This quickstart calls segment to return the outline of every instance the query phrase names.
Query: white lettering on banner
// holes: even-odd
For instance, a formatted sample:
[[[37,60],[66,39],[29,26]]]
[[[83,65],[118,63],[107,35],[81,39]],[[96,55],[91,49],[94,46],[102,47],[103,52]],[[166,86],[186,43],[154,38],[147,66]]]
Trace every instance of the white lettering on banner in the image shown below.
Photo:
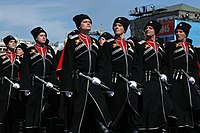
[[[170,26],[168,25],[163,25],[160,31],[160,33],[166,33],[170,31]]]

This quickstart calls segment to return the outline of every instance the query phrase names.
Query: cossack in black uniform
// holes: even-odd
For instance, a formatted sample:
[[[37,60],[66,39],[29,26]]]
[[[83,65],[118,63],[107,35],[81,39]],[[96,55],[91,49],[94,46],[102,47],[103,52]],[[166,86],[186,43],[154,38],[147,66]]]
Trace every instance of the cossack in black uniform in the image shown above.
[[[172,85],[172,87],[170,93],[172,99],[175,107],[176,114],[178,119],[177,124],[179,132],[183,133],[183,132],[187,133],[191,132],[191,130],[194,126],[196,118],[199,118],[200,104],[200,97],[196,89],[195,85],[198,85],[198,70],[197,59],[195,55],[194,49],[192,44],[188,42],[187,36],[188,36],[191,26],[190,24],[184,22],[180,22],[176,27],[175,32],[176,36],[176,40],[172,42],[169,42],[166,46],[166,54],[167,64],[169,72],[168,76]],[[189,77],[185,76],[188,75]],[[197,112],[199,113],[194,113]]]
[[[103,48],[106,60],[107,68],[107,80],[106,84],[111,88],[114,93],[114,97],[108,97],[107,100],[108,105],[110,112],[112,120],[112,123],[109,128],[115,132],[125,132],[133,130],[132,128],[134,128],[134,124],[139,120],[138,107],[137,109],[138,100],[138,96],[134,89],[129,86],[131,85],[121,78],[120,75],[127,79],[131,82],[138,84],[134,81],[136,81],[140,83],[140,77],[137,76],[140,67],[138,65],[137,67],[136,58],[136,53],[132,43],[131,43],[127,41],[123,38],[124,33],[126,32],[130,22],[127,18],[123,17],[119,17],[117,18],[116,18],[113,24],[113,29],[115,33],[115,37],[109,39],[104,43]],[[119,26],[118,25],[122,26],[119,34],[115,32],[115,28]],[[131,118],[136,118],[134,119]]]
[[[146,40],[145,40],[138,42],[137,51],[138,62],[142,68],[143,69],[142,76],[143,81],[144,89],[142,97],[142,102],[143,108],[142,106],[141,122],[138,126],[139,130],[146,132],[161,132],[161,129],[167,127],[167,121],[169,117],[174,117],[173,106],[171,99],[168,92],[169,86],[165,84],[167,82],[167,78],[166,73],[167,72],[165,58],[165,52],[162,44],[160,44],[156,41],[156,37],[158,33],[162,26],[160,23],[154,20],[150,20],[144,27],[145,34],[146,36]]]
[[[18,92],[20,85],[19,87],[18,81],[19,83],[19,72],[21,67],[21,63],[19,58],[20,57],[15,54],[14,50],[16,47],[17,40],[16,42],[16,40],[13,36],[9,35],[3,39],[4,42],[7,48],[6,52],[1,55],[0,56],[0,81],[0,110],[0,132],[3,133],[11,133],[17,132],[18,125],[17,121],[19,118],[20,108],[19,110],[18,106],[20,102],[19,97],[19,90]],[[7,78],[13,82],[13,84],[12,84],[5,78]],[[14,87],[14,84],[17,84],[18,84],[18,88],[17,86]],[[10,42],[10,41],[14,41],[15,42]],[[11,43],[15,43],[15,44],[11,44]],[[11,45],[15,45],[15,46],[11,46]]]
[[[47,112],[49,106],[50,107],[51,106],[48,99],[49,93],[53,91],[52,87],[53,83],[55,85],[59,85],[59,83],[56,76],[56,71],[55,73],[57,63],[56,62],[54,50],[49,46],[45,46],[47,33],[40,27],[35,27],[31,32],[31,33],[36,41],[37,44],[33,45],[35,46],[28,47],[24,55],[22,63],[21,80],[21,87],[24,91],[29,89],[30,93],[27,103],[26,112],[26,129],[30,130],[30,132],[40,132],[40,130],[42,126],[43,119],[42,118],[52,117],[52,116],[48,114],[53,112]],[[41,35],[44,37],[43,42],[39,42],[40,44],[37,43],[37,37]],[[48,86],[43,83],[34,77],[37,76],[41,79],[52,85]]]
[[[74,32],[69,33],[67,43],[64,50],[64,55],[62,68],[61,81],[61,92],[71,92],[73,93],[70,99],[70,107],[72,108],[72,112],[71,117],[67,123],[71,123],[67,126],[65,126],[65,131],[69,130],[74,133],[87,132],[98,132],[97,124],[104,125],[106,128],[111,122],[108,109],[105,100],[104,96],[102,93],[102,89],[97,83],[96,85],[89,80],[79,75],[81,71],[81,73],[92,78],[93,82],[95,77],[102,81],[104,80],[105,70],[106,69],[103,55],[101,51],[100,46],[97,40],[89,35],[83,34],[81,31],[81,23],[90,27],[92,23],[91,18],[84,14],[78,14],[73,19],[75,23],[78,30],[72,31]],[[89,33],[90,28],[85,30]],[[68,102],[69,98],[66,98],[66,102]]]

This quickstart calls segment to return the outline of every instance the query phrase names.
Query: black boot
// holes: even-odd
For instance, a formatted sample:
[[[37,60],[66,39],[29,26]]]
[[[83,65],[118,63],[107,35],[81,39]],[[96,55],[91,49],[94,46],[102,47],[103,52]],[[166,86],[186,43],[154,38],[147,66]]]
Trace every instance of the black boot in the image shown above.
[[[55,133],[55,123],[53,117],[52,119],[48,119],[47,122],[47,133]]]
[[[41,133],[39,128],[29,128],[31,129],[27,129],[27,133]]]
[[[174,116],[168,116],[167,121],[167,132],[174,133],[178,133],[177,124],[177,118]]]
[[[103,125],[100,121],[95,122],[97,123],[97,133],[110,133],[107,127]]]
[[[64,133],[73,133],[69,130],[64,130]]]
[[[5,128],[4,124],[0,124],[0,133],[5,133]]]

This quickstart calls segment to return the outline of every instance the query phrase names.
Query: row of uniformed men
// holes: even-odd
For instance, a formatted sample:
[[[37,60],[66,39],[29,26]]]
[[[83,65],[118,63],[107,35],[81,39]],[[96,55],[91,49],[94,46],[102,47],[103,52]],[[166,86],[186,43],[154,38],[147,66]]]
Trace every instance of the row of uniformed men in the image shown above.
[[[83,14],[78,14],[73,19],[76,25],[77,29],[68,34],[68,40],[58,60],[56,62],[56,56],[53,50],[47,43],[47,34],[45,30],[40,27],[34,28],[31,32],[37,44],[27,48],[24,52],[23,58],[15,54],[16,40],[13,36],[8,36],[3,39],[7,47],[6,53],[1,55],[0,62],[1,87],[0,92],[2,96],[0,105],[1,109],[0,114],[0,132],[4,132],[13,133],[19,130],[16,122],[20,119],[25,119],[25,126],[27,132],[34,133],[41,132],[41,127],[47,127],[46,131],[49,133],[59,132],[55,130],[55,117],[60,117],[64,124],[63,132],[81,133],[112,132],[116,133],[147,132],[170,132],[185,132],[190,133],[199,123],[200,98],[196,89],[198,89],[198,79],[197,75],[198,69],[196,57],[192,44],[186,41],[191,26],[184,22],[179,23],[175,29],[176,41],[166,44],[165,47],[156,40],[158,33],[162,26],[161,24],[153,20],[148,22],[144,27],[144,31],[147,39],[134,44],[134,40],[126,40],[124,36],[130,23],[128,19],[124,17],[119,17],[115,19],[112,27],[114,32],[114,37],[107,33],[101,35],[99,41],[89,35],[92,24],[91,18],[87,15]],[[25,107],[23,114],[19,115],[22,111],[22,107]],[[102,45],[103,36],[106,41]],[[20,82],[18,82],[20,76]]]

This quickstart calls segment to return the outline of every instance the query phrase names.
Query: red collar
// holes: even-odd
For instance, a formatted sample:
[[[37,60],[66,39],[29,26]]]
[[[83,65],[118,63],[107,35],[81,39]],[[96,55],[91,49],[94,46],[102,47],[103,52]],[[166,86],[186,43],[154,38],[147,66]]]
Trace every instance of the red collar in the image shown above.
[[[157,50],[158,52],[159,43],[156,42],[152,40],[147,40],[147,43],[151,45],[157,53]]]
[[[123,39],[119,37],[117,37],[119,38],[115,37],[115,40],[120,46],[123,50],[125,52],[127,47],[127,43],[126,43],[125,39]]]
[[[35,47],[42,57],[46,57],[47,46],[46,48],[46,46],[42,47],[41,45],[37,44],[36,43]]]
[[[89,48],[91,43],[91,39],[90,36],[85,35],[81,33],[78,34],[80,39],[84,42],[85,45],[86,43],[87,48]]]
[[[184,48],[185,52],[188,52],[188,46],[185,41],[183,42],[181,42],[182,47]]]
[[[6,54],[7,56],[11,61],[13,63],[16,57],[16,53],[14,52],[6,51]]]

